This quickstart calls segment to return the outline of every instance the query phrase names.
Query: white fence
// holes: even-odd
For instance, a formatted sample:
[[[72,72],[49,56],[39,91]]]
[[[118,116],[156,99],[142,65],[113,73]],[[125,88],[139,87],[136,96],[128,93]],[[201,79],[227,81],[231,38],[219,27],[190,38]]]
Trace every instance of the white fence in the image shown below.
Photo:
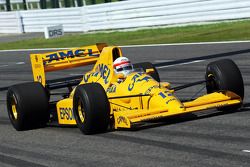
[[[20,13],[18,12],[1,12],[0,15],[0,33],[22,33],[23,31],[23,29],[20,17]]]
[[[83,8],[62,8],[60,9],[36,10],[32,12],[30,11],[25,11],[21,12],[22,20],[24,27],[25,32],[42,32],[44,31],[44,27],[48,26],[59,25],[57,24],[62,24],[65,32],[79,32],[83,31],[83,27],[84,23],[86,24],[83,19],[84,17],[82,14],[82,9],[85,9]]]
[[[7,29],[11,32],[16,33],[16,29],[20,28],[19,32],[22,32],[22,27],[25,32],[43,32],[45,26],[50,26],[59,24],[63,25],[65,32],[83,32],[101,30],[106,30],[123,29],[154,26],[173,25],[205,22],[238,19],[250,18],[250,0],[168,0],[158,0],[154,1],[150,0],[129,0],[125,1],[117,2],[71,8],[49,9],[43,10],[20,11],[20,15],[16,14],[19,12],[0,12],[0,33]],[[15,30],[5,28],[5,22],[10,24],[6,17],[14,17],[20,16],[19,22],[17,18],[15,21],[20,23],[10,23],[17,26]]]
[[[40,4],[40,0],[26,0],[26,6],[28,10],[31,9],[31,10],[34,9],[39,9],[41,8]],[[10,0],[11,10],[15,9],[19,10],[23,4],[23,0]],[[6,11],[6,0],[0,0],[0,8],[2,5],[4,9],[2,10]],[[62,8],[63,6],[63,1],[65,0],[59,0],[59,7]],[[76,8],[78,5],[78,4],[77,0],[74,0],[73,6],[74,5]],[[87,5],[86,4],[85,0],[82,0],[83,5]]]

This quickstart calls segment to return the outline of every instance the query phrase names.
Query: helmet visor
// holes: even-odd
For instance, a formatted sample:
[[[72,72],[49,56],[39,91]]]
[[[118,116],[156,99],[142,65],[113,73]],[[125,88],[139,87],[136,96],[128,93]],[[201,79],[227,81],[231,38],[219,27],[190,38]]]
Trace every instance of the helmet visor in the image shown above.
[[[121,67],[122,68],[117,68],[116,71],[119,72],[128,70],[132,70],[132,66],[130,64],[129,66]]]

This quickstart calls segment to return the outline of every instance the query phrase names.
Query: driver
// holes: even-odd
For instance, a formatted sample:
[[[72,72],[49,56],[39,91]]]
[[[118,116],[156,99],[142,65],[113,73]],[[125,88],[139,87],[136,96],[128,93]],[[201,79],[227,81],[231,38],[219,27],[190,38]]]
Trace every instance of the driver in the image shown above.
[[[133,65],[131,64],[129,59],[125,57],[120,57],[116,59],[113,64],[114,70],[116,74],[123,74],[125,78],[132,72],[133,72]]]

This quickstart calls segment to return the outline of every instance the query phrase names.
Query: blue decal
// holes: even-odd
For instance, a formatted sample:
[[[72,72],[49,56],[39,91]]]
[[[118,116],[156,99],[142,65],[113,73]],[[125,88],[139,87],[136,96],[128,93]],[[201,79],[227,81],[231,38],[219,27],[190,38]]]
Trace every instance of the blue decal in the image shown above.
[[[85,74],[87,75],[83,75],[83,79],[85,83],[88,82],[89,78],[90,78],[90,74]]]
[[[94,74],[93,72],[91,76],[97,77],[99,73],[100,72],[94,72]]]
[[[48,55],[45,57],[49,58],[48,63],[52,62],[53,60],[57,60],[58,58],[58,57],[57,53],[53,53],[55,54]],[[46,63],[47,62],[44,62],[44,66]]]
[[[88,82],[89,78],[92,77],[97,77],[99,73],[100,72],[93,72],[95,73],[87,74],[83,75],[83,78],[84,82]]]
[[[89,52],[85,53],[86,51],[86,49],[77,49],[79,50],[75,50],[73,53],[73,50],[69,50],[65,52],[62,51],[48,55],[46,55],[46,58],[49,58],[49,60],[43,64],[46,65],[44,64],[49,63],[55,60],[56,61],[60,60],[58,59],[61,58],[59,59],[70,58],[74,58],[74,57],[79,55],[84,56],[97,57],[100,55],[98,54],[93,54],[93,50],[91,49],[87,49],[87,51]]]
[[[159,94],[162,98],[166,98],[166,94],[165,96],[164,93],[160,92]]]
[[[159,95],[164,99],[168,96],[174,96],[170,93],[166,92],[164,93],[168,93],[167,96],[162,92],[161,92],[157,95]],[[165,102],[167,104],[172,101],[175,101],[177,99],[173,97],[173,98],[170,99]]]
[[[75,55],[82,55],[80,56],[84,55],[85,49],[80,49],[82,50],[77,50],[75,51]],[[92,54],[92,49],[91,52]]]
[[[92,49],[88,49],[88,53],[91,58],[91,56],[94,57],[99,57],[99,53],[97,54],[93,54]]]
[[[115,93],[116,91],[116,87],[117,86],[113,85],[107,89],[107,93]]]
[[[139,79],[135,82],[140,82],[145,80],[146,82],[150,81],[148,80],[152,78],[148,76],[143,77],[145,78]]]
[[[141,74],[139,73],[135,75],[134,75],[131,80],[132,80],[132,83],[128,85],[128,90],[130,91],[134,88],[134,84],[135,84],[137,78],[141,76]]]
[[[107,65],[103,64],[99,64],[98,66],[99,70],[101,73],[101,78],[103,79],[105,84],[107,84],[109,82],[108,79],[110,75],[111,72]]]
[[[131,91],[134,87],[135,82],[139,82],[144,81],[148,82],[150,78],[151,80],[151,77],[150,76],[146,76],[141,79],[137,79],[141,76],[142,76],[142,73],[138,73],[134,75],[131,80],[133,82],[128,85],[128,90]]]
[[[59,52],[60,57],[63,61],[63,59],[69,57],[73,58],[74,56],[73,51],[71,50],[66,53],[62,52]]]

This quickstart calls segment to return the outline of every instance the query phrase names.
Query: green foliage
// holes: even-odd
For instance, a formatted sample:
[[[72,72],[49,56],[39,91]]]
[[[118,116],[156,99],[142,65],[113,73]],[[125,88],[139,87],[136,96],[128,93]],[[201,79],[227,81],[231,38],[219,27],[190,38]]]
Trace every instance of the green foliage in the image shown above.
[[[147,29],[135,31],[123,31],[121,32],[117,31],[105,33],[106,32],[86,33],[81,33],[67,34],[63,37],[54,39],[50,39],[38,38],[20,41],[14,42],[5,43],[1,43],[0,48],[1,50],[6,49],[36,48],[56,48],[75,47],[105,42],[111,45],[148,44],[176,43],[189,42],[203,42],[220,41],[243,40],[250,40],[250,20],[246,20],[242,21],[228,22],[214,24],[200,25],[185,26],[179,27],[161,28],[157,28]]]

